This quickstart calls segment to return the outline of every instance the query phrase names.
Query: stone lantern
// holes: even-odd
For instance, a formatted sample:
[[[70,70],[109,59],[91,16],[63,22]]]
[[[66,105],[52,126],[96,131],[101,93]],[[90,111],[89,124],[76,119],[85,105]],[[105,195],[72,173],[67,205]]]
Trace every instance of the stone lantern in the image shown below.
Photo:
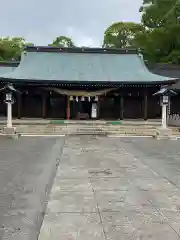
[[[16,132],[15,126],[14,128],[12,125],[12,105],[14,102],[13,97],[13,93],[18,92],[19,92],[19,91],[15,89],[13,85],[10,83],[8,83],[4,88],[0,89],[1,92],[2,90],[5,94],[5,98],[4,102],[6,103],[7,107],[7,123],[5,128],[4,129],[4,133],[7,134],[15,134]]]
[[[167,115],[170,96],[173,96],[178,94],[174,91],[168,88],[168,86],[164,86],[157,92],[152,95],[156,96],[160,96],[161,100],[162,115],[161,120],[161,127],[157,129],[157,130],[156,134],[157,138],[167,138],[171,137],[172,134],[171,129],[170,130],[167,126]]]

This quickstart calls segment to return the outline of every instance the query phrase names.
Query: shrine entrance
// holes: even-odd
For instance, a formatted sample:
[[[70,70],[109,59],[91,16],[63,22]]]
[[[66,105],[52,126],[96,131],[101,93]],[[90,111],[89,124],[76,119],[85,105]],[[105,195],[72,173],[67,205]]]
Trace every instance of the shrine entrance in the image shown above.
[[[82,120],[97,119],[99,118],[99,114],[100,96],[105,95],[115,89],[110,88],[104,89],[94,89],[88,90],[86,86],[86,89],[72,89],[52,88],[48,88],[45,90],[50,91],[58,93],[57,94],[65,96],[66,100],[66,108],[65,106],[66,112],[66,118],[67,120],[71,119],[75,120]]]
[[[90,119],[91,117],[91,113],[92,103],[86,100],[82,101],[74,102],[72,102],[71,107],[72,105],[71,110],[71,112],[74,113],[71,117],[73,119]]]
[[[89,98],[90,99],[83,97],[82,96],[82,100],[79,101],[79,100],[77,97],[75,101],[71,101],[70,106],[70,119],[85,120],[96,118],[95,119],[98,117],[97,112],[97,102],[94,101]]]

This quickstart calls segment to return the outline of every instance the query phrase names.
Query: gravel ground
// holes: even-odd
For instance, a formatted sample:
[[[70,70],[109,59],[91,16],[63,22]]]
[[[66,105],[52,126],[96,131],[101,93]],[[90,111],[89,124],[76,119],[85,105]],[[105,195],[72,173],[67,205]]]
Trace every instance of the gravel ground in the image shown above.
[[[58,164],[59,164],[60,156],[64,143],[64,139],[34,137],[23,137],[18,140],[8,139],[1,137],[0,140],[0,239],[21,240],[33,240],[37,239],[47,203],[47,199],[48,193],[52,186]]]

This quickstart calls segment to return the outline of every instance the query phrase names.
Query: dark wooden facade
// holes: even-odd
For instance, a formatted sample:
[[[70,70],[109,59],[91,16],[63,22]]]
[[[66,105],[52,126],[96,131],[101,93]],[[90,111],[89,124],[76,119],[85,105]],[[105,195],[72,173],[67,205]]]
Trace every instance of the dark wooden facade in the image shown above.
[[[14,94],[13,115],[14,118],[36,118],[59,119],[78,119],[78,113],[84,113],[88,114],[90,120],[91,118],[91,111],[93,100],[89,102],[87,98],[82,102],[80,96],[78,102],[75,100],[71,101],[69,96],[59,94],[52,91],[51,92],[45,91],[40,87],[33,86],[25,87],[19,87],[21,94]],[[97,104],[98,110],[97,118],[106,120],[129,119],[155,119],[161,117],[161,110],[160,101],[159,97],[152,96],[159,88],[158,86],[155,87],[130,87],[120,88],[105,95],[99,96]],[[6,107],[4,101],[5,96],[2,93],[0,96],[0,116],[6,116]],[[174,97],[174,103],[172,108],[173,112],[179,110],[174,106],[179,106],[175,103],[178,102],[180,98],[178,97]]]

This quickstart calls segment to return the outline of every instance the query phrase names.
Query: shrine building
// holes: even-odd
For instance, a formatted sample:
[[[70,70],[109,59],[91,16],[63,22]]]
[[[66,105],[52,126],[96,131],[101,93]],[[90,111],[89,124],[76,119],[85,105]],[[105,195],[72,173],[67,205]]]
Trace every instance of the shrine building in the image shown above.
[[[33,47],[31,46],[26,48],[22,55],[20,63],[0,63],[0,74],[1,88],[8,83],[12,83],[14,87],[21,92],[14,95],[13,114],[13,118],[36,118],[59,119],[101,119],[105,120],[132,119],[155,119],[161,117],[160,97],[152,95],[165,85],[171,85],[175,83],[177,79],[169,77],[158,75],[149,71],[144,62],[142,56],[137,50],[131,49],[113,49],[91,48],[68,48],[46,47]],[[171,98],[171,109],[176,112],[180,110],[178,104],[180,99],[179,95]],[[0,116],[6,116],[6,107],[4,101],[5,96],[0,93]]]

